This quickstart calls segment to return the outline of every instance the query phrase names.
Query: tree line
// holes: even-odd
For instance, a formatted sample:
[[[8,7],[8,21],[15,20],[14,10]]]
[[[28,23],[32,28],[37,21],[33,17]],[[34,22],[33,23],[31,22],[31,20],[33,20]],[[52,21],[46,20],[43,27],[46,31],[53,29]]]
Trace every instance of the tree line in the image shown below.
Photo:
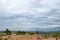
[[[37,30],[36,32],[17,31],[13,33],[16,33],[17,35],[24,35],[25,34],[28,33],[29,35],[40,34],[41,35],[42,34],[43,37],[45,37],[47,39],[49,37],[49,35],[51,35],[56,38],[56,40],[58,40],[58,36],[60,38],[60,32],[45,33],[44,31],[43,33],[39,33]],[[3,33],[6,33],[7,35],[11,35],[13,32],[8,29],[6,29]],[[44,34],[44,35],[43,35]]]

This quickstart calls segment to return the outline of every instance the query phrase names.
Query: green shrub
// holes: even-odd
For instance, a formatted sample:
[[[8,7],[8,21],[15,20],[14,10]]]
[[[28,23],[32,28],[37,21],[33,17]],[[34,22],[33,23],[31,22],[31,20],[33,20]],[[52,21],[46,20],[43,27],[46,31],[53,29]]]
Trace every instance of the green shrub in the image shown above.
[[[54,37],[57,37],[59,33],[57,32],[56,32],[52,33],[53,38]]]
[[[7,28],[5,32],[7,35],[11,35],[13,33],[8,29]]]
[[[30,35],[34,35],[36,33],[33,32],[29,32]]]
[[[27,33],[24,31],[19,31],[15,33],[18,35]]]

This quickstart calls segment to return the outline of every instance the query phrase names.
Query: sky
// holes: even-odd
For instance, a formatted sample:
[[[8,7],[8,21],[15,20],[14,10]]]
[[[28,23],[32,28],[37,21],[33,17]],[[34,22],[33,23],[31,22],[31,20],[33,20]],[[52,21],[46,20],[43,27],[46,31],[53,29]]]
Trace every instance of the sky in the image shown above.
[[[0,0],[0,30],[2,30],[8,28],[12,30],[28,30],[32,27],[37,28],[47,28],[60,27],[60,0]]]

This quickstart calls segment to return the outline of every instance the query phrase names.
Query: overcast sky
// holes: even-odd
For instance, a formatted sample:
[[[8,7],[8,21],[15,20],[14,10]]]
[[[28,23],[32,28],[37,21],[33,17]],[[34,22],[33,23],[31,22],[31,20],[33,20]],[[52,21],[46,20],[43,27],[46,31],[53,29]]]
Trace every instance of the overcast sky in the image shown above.
[[[16,29],[27,30],[32,27],[41,28],[49,28],[56,27],[60,27],[60,0],[0,0],[0,29],[2,30],[7,28],[12,29]]]

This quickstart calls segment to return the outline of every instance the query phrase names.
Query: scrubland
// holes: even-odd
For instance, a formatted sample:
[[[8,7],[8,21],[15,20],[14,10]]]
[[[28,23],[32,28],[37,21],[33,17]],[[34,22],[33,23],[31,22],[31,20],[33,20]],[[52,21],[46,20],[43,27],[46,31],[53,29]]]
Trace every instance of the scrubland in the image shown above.
[[[13,32],[12,30],[12,32],[7,29],[6,31],[2,32],[0,32],[0,40],[60,40],[60,32],[58,32],[46,33],[45,32],[43,33],[37,32],[39,31],[34,32],[30,32],[20,31]]]

